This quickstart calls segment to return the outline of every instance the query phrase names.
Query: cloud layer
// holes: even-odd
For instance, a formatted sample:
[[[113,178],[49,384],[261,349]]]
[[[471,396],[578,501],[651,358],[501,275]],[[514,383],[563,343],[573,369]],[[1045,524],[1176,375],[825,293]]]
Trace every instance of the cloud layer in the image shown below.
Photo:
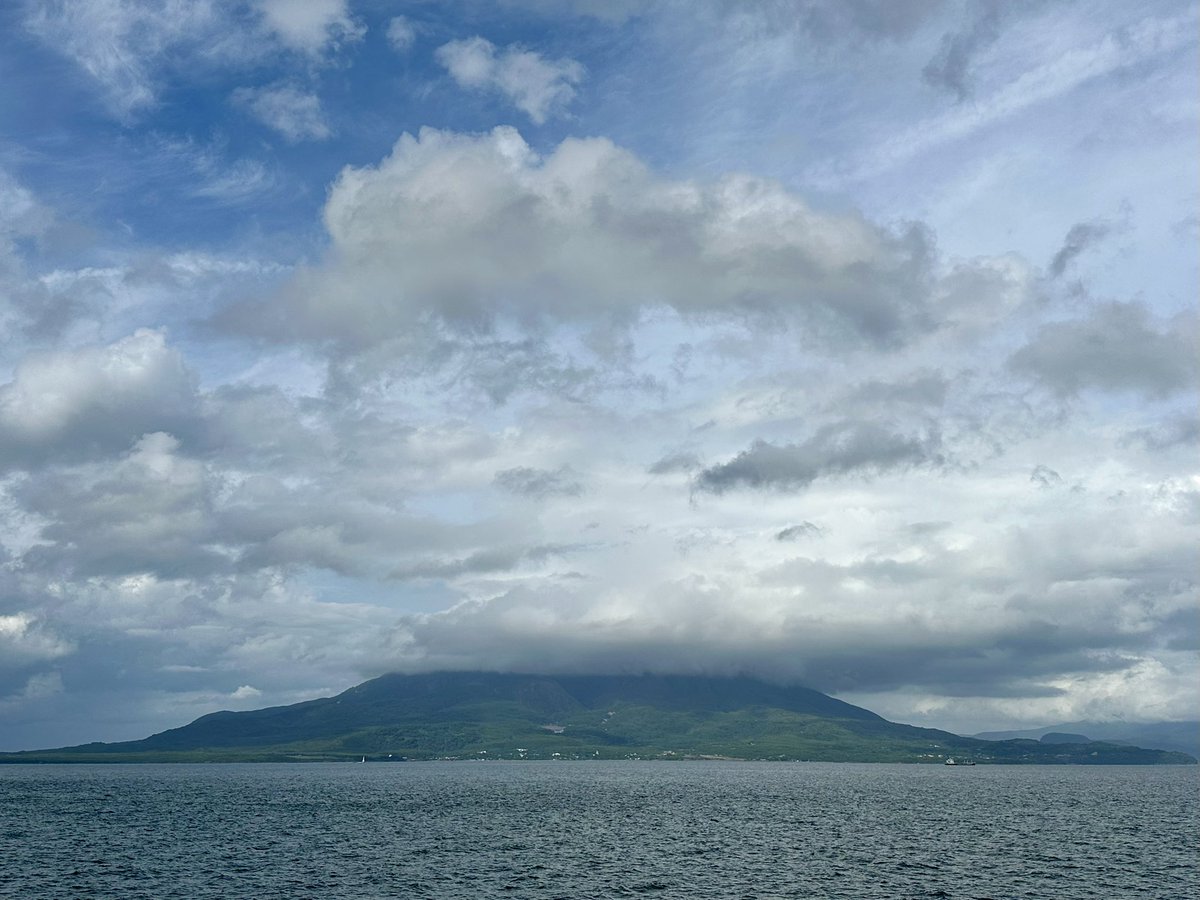
[[[1196,12],[1187,4],[927,2],[409,4],[402,12],[352,0],[180,3],[86,0],[29,3],[0,17],[6,135],[0,149],[0,742],[12,747],[140,737],[216,709],[270,706],[330,693],[383,671],[470,667],[546,671],[744,672],[811,684],[900,720],[970,731],[1099,717],[1192,718],[1199,700],[1195,548],[1200,537],[1196,203]]]

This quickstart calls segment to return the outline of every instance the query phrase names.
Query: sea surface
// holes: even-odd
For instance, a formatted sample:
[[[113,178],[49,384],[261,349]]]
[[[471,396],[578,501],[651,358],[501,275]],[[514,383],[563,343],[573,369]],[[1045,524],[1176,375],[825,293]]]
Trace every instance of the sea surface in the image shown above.
[[[88,765],[0,766],[0,898],[355,898],[748,898],[1170,898],[1200,898],[1200,767],[1047,767],[723,762],[531,762],[338,763],[334,764]]]

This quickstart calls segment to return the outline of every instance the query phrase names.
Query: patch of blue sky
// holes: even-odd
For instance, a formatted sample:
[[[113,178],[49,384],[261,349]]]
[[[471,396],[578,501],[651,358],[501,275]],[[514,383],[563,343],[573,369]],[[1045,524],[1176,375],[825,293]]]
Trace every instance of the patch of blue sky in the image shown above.
[[[306,591],[328,603],[341,604],[366,604],[408,614],[432,613],[448,607],[462,598],[461,593],[451,589],[443,582],[434,578],[421,581],[379,580],[350,577],[325,569],[307,571],[296,580],[296,590]]]

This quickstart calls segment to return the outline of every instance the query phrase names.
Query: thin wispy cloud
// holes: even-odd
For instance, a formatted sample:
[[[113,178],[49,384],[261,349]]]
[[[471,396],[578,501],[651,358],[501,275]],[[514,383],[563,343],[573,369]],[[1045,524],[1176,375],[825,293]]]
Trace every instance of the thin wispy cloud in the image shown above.
[[[971,103],[960,105],[879,140],[878,144],[848,160],[827,161],[808,170],[806,177],[814,186],[833,187],[884,175],[919,156],[933,152],[938,146],[962,139],[985,128],[996,126],[1035,106],[1061,98],[1089,82],[1161,54],[1170,53],[1190,44],[1198,21],[1196,14],[1184,14],[1168,18],[1149,17],[1119,34],[1109,34],[1085,47],[1058,48],[1053,58],[1044,59],[1009,82],[986,93],[977,93]]]
[[[389,45],[396,51],[402,53],[406,52],[412,48],[416,41],[417,34],[416,29],[410,20],[403,16],[396,16],[389,21],[387,28],[386,35]]]
[[[260,88],[237,88],[230,97],[234,105],[244,109],[263,124],[279,133],[288,141],[321,140],[330,137],[331,131],[325,120],[319,97],[292,84],[279,84]]]

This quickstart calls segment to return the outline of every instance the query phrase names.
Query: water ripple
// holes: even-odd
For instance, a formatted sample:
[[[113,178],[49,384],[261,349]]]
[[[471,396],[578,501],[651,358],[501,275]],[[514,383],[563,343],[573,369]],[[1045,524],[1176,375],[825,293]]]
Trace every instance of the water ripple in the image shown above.
[[[254,898],[422,898],[450,900],[496,896],[551,899],[624,897],[789,900],[793,898],[945,898],[963,900],[1199,897],[1197,768],[976,767],[962,771],[919,766],[724,763],[527,763],[0,767],[0,898]]]

